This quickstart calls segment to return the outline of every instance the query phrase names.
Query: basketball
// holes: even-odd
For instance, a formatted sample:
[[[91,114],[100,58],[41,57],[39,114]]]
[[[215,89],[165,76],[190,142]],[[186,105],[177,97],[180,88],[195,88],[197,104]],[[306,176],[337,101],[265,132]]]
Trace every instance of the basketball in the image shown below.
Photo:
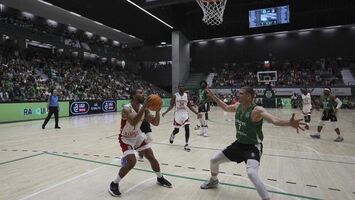
[[[162,101],[159,95],[153,94],[151,95],[149,95],[148,98],[149,99],[151,100],[147,103],[147,108],[153,111],[156,111],[160,109],[162,104]]]

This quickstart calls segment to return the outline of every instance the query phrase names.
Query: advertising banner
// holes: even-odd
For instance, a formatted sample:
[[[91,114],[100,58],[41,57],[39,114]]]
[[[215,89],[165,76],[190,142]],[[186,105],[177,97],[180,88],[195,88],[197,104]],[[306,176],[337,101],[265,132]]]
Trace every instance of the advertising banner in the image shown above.
[[[116,112],[117,108],[116,104],[116,100],[106,100],[102,101],[88,100],[83,100],[81,101],[70,101],[69,111],[69,115],[72,116],[80,115],[93,114],[101,113]]]
[[[3,122],[26,121],[29,120],[39,119],[43,119],[47,116],[48,112],[47,107],[47,102],[28,102],[26,103],[1,103],[0,106],[0,123]],[[59,115],[60,117],[64,117],[69,116],[68,108],[69,106],[69,102],[61,102],[60,100],[59,105]]]

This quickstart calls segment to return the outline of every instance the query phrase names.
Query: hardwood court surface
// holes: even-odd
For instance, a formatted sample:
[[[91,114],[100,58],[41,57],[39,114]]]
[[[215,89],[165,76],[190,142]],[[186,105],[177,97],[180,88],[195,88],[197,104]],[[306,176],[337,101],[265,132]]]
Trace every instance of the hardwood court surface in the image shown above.
[[[111,114],[83,116],[60,119],[61,130],[54,129],[54,118],[50,121],[45,131],[41,129],[42,120],[17,123],[0,124],[0,200],[21,199],[51,200],[56,199],[83,199],[87,200],[102,199],[116,199],[107,193],[108,185],[118,172],[122,153],[117,141],[120,119],[120,112]],[[343,143],[332,142],[336,136],[331,125],[327,122],[319,140],[309,138],[309,134],[315,132],[320,118],[320,112],[315,111],[312,116],[311,130],[298,134],[293,129],[286,127],[277,127],[264,122],[264,149],[259,174],[269,190],[272,199],[355,199],[355,112],[350,110],[340,110],[338,114],[339,127],[345,139]],[[172,146],[168,141],[172,128],[172,111],[163,118],[159,127],[154,127],[152,147],[166,177],[174,186],[170,189],[156,185],[156,176],[151,170],[148,161],[138,162],[136,166],[121,182],[119,187],[123,193],[121,198],[129,200],[144,199],[194,200],[259,199],[256,191],[246,175],[244,162],[238,165],[231,163],[221,165],[220,184],[218,189],[204,190],[199,189],[200,184],[209,177],[209,159],[217,152],[233,142],[235,138],[234,113],[226,113],[218,108],[212,108],[209,123],[209,137],[205,138],[197,135],[198,131],[193,129],[197,122],[195,115],[190,113],[191,125],[190,143],[192,152],[183,151],[185,129],[181,129]],[[294,111],[298,118],[302,116],[299,110],[279,109],[269,109],[270,112],[288,119]]]

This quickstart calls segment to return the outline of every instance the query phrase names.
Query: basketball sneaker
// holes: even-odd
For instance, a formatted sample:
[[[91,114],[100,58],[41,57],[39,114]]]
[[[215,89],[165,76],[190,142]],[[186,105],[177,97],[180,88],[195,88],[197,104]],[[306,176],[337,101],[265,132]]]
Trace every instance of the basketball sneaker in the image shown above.
[[[108,192],[113,196],[115,197],[119,197],[121,194],[121,192],[119,190],[119,184],[117,183],[111,182],[110,185]]]
[[[209,189],[218,187],[219,182],[218,179],[214,180],[211,178],[209,180],[203,183],[200,187],[202,189]]]
[[[310,137],[316,139],[320,139],[320,134],[318,133],[314,133],[316,134],[311,134]]]
[[[172,184],[162,176],[161,178],[157,178],[157,184],[161,186],[167,187],[168,188],[172,188]]]
[[[185,151],[190,152],[191,150],[191,149],[188,144],[185,144],[184,149]]]
[[[345,139],[341,136],[338,136],[334,141],[335,142],[341,142]]]
[[[170,144],[173,144],[175,136],[173,133],[172,133],[169,139]]]
[[[309,130],[309,125],[305,125],[305,129],[308,130]]]

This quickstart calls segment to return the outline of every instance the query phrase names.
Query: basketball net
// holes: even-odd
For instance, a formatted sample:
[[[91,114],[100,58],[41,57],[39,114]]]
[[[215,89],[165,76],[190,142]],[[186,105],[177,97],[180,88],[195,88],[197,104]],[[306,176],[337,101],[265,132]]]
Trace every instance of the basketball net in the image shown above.
[[[222,24],[223,20],[223,15],[227,0],[196,0],[196,1],[199,5],[201,8],[203,12],[204,17],[203,15],[202,21],[206,23],[208,25],[218,25]]]

